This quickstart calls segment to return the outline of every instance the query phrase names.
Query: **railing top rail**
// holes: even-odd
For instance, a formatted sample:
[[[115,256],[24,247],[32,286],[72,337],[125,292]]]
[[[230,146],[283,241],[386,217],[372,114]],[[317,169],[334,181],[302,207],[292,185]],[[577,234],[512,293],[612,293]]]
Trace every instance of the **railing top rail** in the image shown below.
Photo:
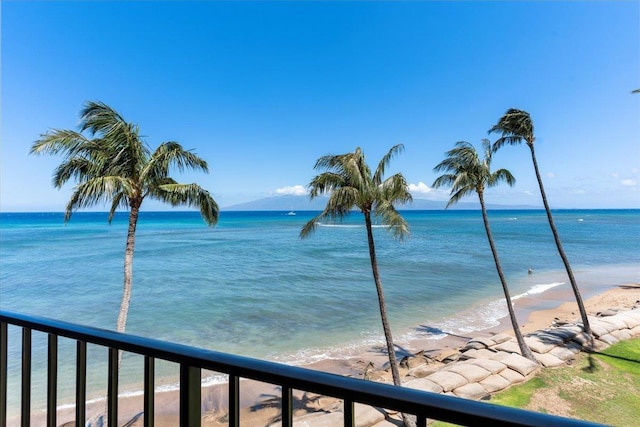
[[[496,425],[551,426],[597,426],[598,424],[460,398],[352,378],[329,373],[240,356],[92,327],[79,325],[47,318],[0,310],[0,322],[11,324],[77,340],[213,371],[277,385],[285,385],[289,387],[384,408],[426,416],[464,425]]]

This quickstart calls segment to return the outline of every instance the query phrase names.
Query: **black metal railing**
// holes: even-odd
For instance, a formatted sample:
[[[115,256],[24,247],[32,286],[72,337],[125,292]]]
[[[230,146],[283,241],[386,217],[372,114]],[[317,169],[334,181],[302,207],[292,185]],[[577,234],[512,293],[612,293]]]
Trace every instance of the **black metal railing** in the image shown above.
[[[21,426],[29,426],[31,414],[31,338],[33,330],[48,333],[47,414],[47,426],[56,426],[58,337],[70,338],[76,342],[76,393],[75,417],[77,426],[84,426],[86,417],[87,359],[87,342],[108,348],[107,422],[109,426],[116,426],[118,410],[118,351],[135,353],[144,356],[144,426],[152,427],[154,423],[154,406],[154,372],[156,359],[178,363],[180,368],[179,420],[182,427],[200,426],[201,420],[201,369],[228,374],[229,426],[240,426],[240,378],[252,379],[282,387],[281,408],[282,427],[293,426],[293,390],[301,390],[343,400],[344,426],[355,427],[354,403],[358,403],[414,415],[420,427],[425,427],[427,418],[441,420],[462,425],[521,426],[563,426],[596,425],[591,423],[449,396],[352,378],[286,365],[89,327],[33,316],[0,310],[0,427],[7,427],[7,395],[18,391],[7,389],[8,324],[22,327]]]

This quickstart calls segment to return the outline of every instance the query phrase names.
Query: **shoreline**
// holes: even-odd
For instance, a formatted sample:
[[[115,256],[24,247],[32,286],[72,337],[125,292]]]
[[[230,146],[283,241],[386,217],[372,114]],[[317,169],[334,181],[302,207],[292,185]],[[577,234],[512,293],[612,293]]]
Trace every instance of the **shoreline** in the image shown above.
[[[573,300],[573,292],[566,286],[559,286],[542,293],[529,295],[517,300],[515,306],[516,314],[524,335],[550,326],[554,321],[573,322],[580,320],[577,305]],[[374,346],[358,356],[342,359],[326,359],[301,367],[361,378],[365,375],[372,380],[387,380],[389,375],[385,369],[388,364],[387,356],[379,352]],[[398,359],[420,352],[434,358],[444,358],[447,353],[463,346],[472,338],[490,337],[499,333],[514,335],[508,318],[501,318],[498,325],[482,330],[459,335],[450,334],[440,339],[418,339],[410,343],[411,352],[399,352]],[[587,313],[591,316],[609,309],[628,310],[640,302],[640,283],[630,283],[625,285],[603,285],[582,293]],[[241,386],[241,415],[243,420],[264,425],[269,424],[269,420],[277,416],[279,409],[269,405],[263,405],[266,395],[278,395],[279,391],[275,386],[242,379]],[[203,386],[202,393],[203,425],[214,426],[227,410],[226,383]],[[178,420],[179,390],[156,391],[156,403],[155,424],[161,427],[175,425]],[[126,422],[140,415],[142,408],[142,395],[131,394],[119,397],[119,422]],[[66,406],[58,410],[58,425],[63,425],[74,418],[74,408]],[[89,419],[104,409],[104,401],[98,401],[87,405],[87,415]],[[32,417],[32,426],[45,425],[44,414],[37,413]],[[327,405],[333,398],[321,398],[314,405]],[[134,422],[130,426],[141,425],[142,418]],[[261,410],[254,410],[257,403]]]

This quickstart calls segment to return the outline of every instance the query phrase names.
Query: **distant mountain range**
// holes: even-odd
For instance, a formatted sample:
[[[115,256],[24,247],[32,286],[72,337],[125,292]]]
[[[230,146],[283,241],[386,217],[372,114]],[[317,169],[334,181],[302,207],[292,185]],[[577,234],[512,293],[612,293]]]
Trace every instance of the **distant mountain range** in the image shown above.
[[[223,211],[322,211],[326,205],[328,199],[325,196],[310,200],[308,196],[302,196],[285,195],[265,198],[249,202],[234,205],[222,208]],[[446,201],[433,201],[421,199],[414,199],[413,203],[403,206],[396,207],[401,210],[441,210],[445,209]],[[541,209],[542,207],[522,205],[510,205],[488,204],[486,209],[503,210]],[[465,210],[480,210],[479,202],[461,202],[448,209]]]

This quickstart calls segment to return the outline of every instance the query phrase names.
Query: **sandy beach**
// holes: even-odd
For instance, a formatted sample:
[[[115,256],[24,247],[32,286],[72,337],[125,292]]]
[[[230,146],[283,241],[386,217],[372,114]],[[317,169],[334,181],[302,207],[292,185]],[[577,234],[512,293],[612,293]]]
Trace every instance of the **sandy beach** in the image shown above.
[[[556,323],[579,321],[579,314],[570,289],[558,289],[518,300],[515,306],[524,334],[546,328]],[[268,425],[278,418],[279,412],[278,390],[272,385],[243,380],[241,384],[241,418],[246,425]],[[389,373],[385,370],[387,358],[375,349],[358,357],[342,360],[325,360],[306,367],[324,371],[361,378],[366,377],[371,380],[384,381],[389,379]],[[585,305],[590,316],[595,316],[608,310],[627,311],[640,304],[640,284],[631,284],[613,287],[599,294],[585,299]],[[472,338],[488,337],[500,333],[513,334],[508,319],[502,319],[500,325],[465,336],[456,336],[450,335],[442,339],[411,343],[412,350],[418,348],[426,355],[433,358],[444,358],[447,353],[463,346]],[[220,384],[203,388],[202,395],[203,425],[212,426],[224,424],[227,408],[226,385]],[[158,426],[173,426],[178,424],[179,393],[174,391],[156,393],[156,406],[155,421]],[[142,425],[142,396],[120,397],[119,404],[120,422],[130,426]],[[298,397],[306,398],[304,411],[330,407],[340,402],[328,397],[306,396],[299,392]],[[73,409],[59,410],[58,425],[65,425],[73,419]],[[88,417],[94,416],[105,407],[103,402],[90,405],[87,409]],[[33,426],[45,425],[44,415],[36,414],[31,422]],[[540,310],[535,308],[555,304],[555,308]],[[403,367],[400,373],[406,373],[408,369]],[[407,355],[400,352],[399,359]]]

